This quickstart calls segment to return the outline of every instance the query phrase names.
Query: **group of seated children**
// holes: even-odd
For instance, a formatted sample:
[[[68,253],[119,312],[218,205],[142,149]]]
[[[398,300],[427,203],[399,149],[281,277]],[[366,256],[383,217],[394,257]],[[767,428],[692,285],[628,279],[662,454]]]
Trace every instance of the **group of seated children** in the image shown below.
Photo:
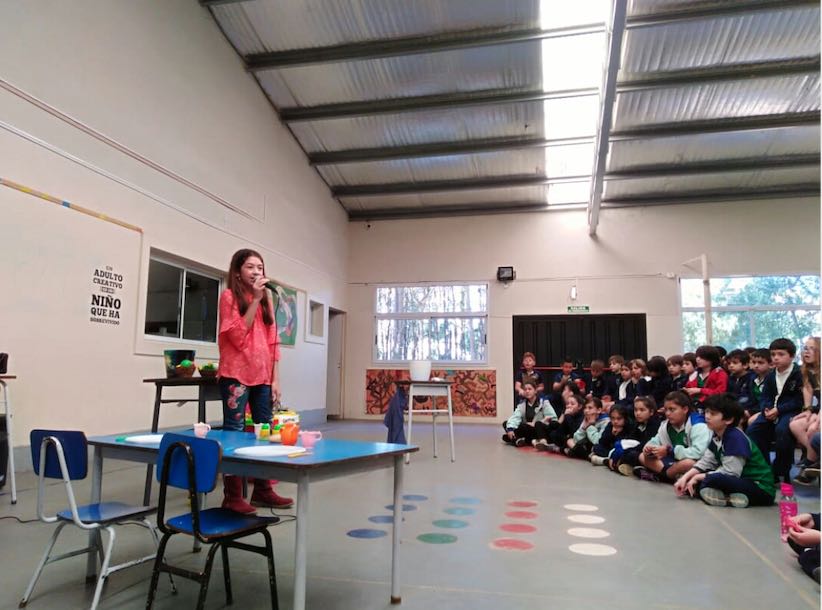
[[[619,355],[610,356],[608,373],[602,360],[593,360],[589,378],[583,376],[568,358],[549,385],[536,370],[534,354],[526,353],[514,387],[519,400],[514,413],[504,424],[504,442],[586,459],[626,475],[634,474],[644,479],[677,482],[677,491],[700,496],[706,503],[739,506],[772,502],[775,482],[788,481],[797,443],[805,450],[806,460],[796,482],[808,484],[818,475],[819,338],[812,337],[804,345],[801,368],[793,362],[797,347],[788,339],[777,339],[766,349],[735,350],[723,356],[721,348],[706,345],[687,355],[626,361]],[[770,443],[775,445],[775,461],[770,465]],[[729,479],[752,481],[755,487]]]

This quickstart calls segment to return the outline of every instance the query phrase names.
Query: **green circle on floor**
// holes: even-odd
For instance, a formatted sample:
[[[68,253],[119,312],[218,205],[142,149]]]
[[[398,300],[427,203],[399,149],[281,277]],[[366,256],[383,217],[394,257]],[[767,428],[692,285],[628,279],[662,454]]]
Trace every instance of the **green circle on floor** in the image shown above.
[[[445,528],[450,528],[454,529],[467,527],[469,523],[465,521],[456,519],[442,519],[433,521],[433,525],[436,527]]]
[[[435,533],[427,533],[417,536],[417,539],[422,542],[430,544],[449,544],[457,541],[457,537],[451,534]]]
[[[451,515],[464,516],[471,515],[476,512],[474,509],[461,507],[452,507],[450,508],[444,509],[444,512]]]

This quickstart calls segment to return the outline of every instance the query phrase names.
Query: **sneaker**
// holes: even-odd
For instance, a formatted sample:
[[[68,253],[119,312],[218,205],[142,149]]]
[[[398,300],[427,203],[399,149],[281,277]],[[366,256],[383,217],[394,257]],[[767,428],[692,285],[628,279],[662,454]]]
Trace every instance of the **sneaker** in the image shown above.
[[[815,567],[812,571],[811,577],[818,583],[820,583],[820,567]]]
[[[537,451],[549,451],[550,446],[546,440],[542,439],[540,440],[535,440],[534,442],[534,446]]]
[[[731,493],[729,496],[729,500],[732,507],[737,508],[747,508],[749,504],[749,500],[746,494],[740,493]]]
[[[528,441],[523,437],[521,437],[516,439],[514,443],[516,447],[522,447],[526,445]]]
[[[553,443],[547,443],[546,446],[546,450],[551,453],[561,453],[560,447],[557,445]]]
[[[727,506],[729,503],[729,497],[723,492],[717,489],[704,487],[699,490],[699,495],[704,502],[712,506]],[[734,494],[738,496],[742,494]],[[746,506],[747,504],[747,497],[746,499]]]
[[[601,466],[606,465],[608,459],[607,457],[603,457],[596,455],[592,455],[590,458],[591,464],[594,466]]]
[[[805,486],[813,485],[817,479],[817,476],[811,476],[808,472],[809,468],[805,468],[798,474],[794,478],[794,483]]]
[[[564,455],[570,457],[571,453],[571,452],[570,448],[566,448],[562,451]]]
[[[634,473],[634,468],[629,464],[625,463],[621,463],[618,467],[619,473],[625,476],[630,476]]]
[[[514,443],[515,442],[506,435],[508,434],[503,434],[502,437],[502,441],[505,443],[510,445]]]
[[[659,482],[660,478],[658,474],[653,472],[642,466],[636,466],[633,470],[634,475],[642,480],[654,482]]]

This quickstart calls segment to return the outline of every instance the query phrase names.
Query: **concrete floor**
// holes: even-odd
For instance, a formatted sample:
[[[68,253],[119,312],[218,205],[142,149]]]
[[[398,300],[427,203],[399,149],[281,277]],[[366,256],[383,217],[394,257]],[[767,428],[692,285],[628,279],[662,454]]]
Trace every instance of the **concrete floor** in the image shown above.
[[[530,609],[537,607],[631,609],[728,609],[777,608],[783,610],[819,607],[820,587],[803,574],[779,537],[777,508],[727,509],[707,507],[699,501],[676,499],[670,486],[624,478],[586,463],[502,446],[499,426],[457,426],[457,462],[449,462],[445,426],[440,427],[440,458],[433,459],[429,424],[414,427],[421,449],[406,470],[405,493],[425,495],[425,501],[408,501],[417,508],[406,513],[402,538],[402,607],[408,610],[455,609]],[[313,485],[308,560],[308,607],[358,610],[389,609],[391,539],[389,526],[368,522],[368,516],[387,515],[392,495],[391,471],[382,471]],[[0,519],[0,609],[15,608],[54,526]],[[94,589],[83,584],[85,558],[74,558],[47,567],[28,606],[35,610],[87,608]],[[257,555],[231,551],[235,608],[269,607],[264,560]],[[104,591],[101,608],[135,609],[144,607],[150,568],[146,564],[112,575]],[[144,468],[112,460],[105,465],[104,498],[135,502],[141,495]],[[293,522],[273,527],[281,609],[291,608],[293,567]],[[29,472],[18,477],[19,503],[12,508],[7,493],[0,495],[0,516],[34,517],[37,503],[34,477]],[[379,423],[336,422],[325,427],[326,434],[338,438],[384,440],[385,428]],[[148,534],[141,528],[119,528],[114,556],[127,558],[151,552]],[[161,583],[156,608],[194,608],[196,584],[178,579],[179,594],[171,597],[167,581]],[[577,525],[567,518],[581,512],[564,508],[566,504],[593,504],[598,510],[586,513],[606,519],[601,525]],[[216,560],[207,605],[208,609],[225,606],[220,559]],[[205,554],[191,554],[189,541],[182,538],[169,548],[173,560],[196,567]],[[607,544],[618,551],[612,556],[585,556],[570,552],[569,545],[581,543]],[[497,550],[490,545],[499,537],[527,540],[535,546],[531,551]],[[819,510],[819,489],[800,490],[800,510]],[[573,527],[604,529],[610,535],[601,539],[580,539],[567,533]],[[451,544],[427,544],[416,538],[424,533],[447,533],[458,538]],[[363,528],[386,529],[387,537],[355,540],[346,532]],[[68,527],[62,537],[64,550],[83,545],[84,535]],[[498,526],[513,522],[536,526],[533,534],[506,534]],[[468,525],[457,530],[434,526],[433,520],[460,519]],[[451,506],[475,509],[472,515],[456,516],[442,512]],[[534,512],[531,519],[505,517],[503,513],[514,510]],[[52,487],[53,506],[64,505],[60,486]],[[511,508],[510,501],[536,501],[535,508]],[[88,497],[87,481],[77,486],[79,498]],[[478,504],[454,503],[453,498],[477,498]],[[281,484],[281,494],[295,494],[295,486]],[[183,497],[174,500],[183,511]]]

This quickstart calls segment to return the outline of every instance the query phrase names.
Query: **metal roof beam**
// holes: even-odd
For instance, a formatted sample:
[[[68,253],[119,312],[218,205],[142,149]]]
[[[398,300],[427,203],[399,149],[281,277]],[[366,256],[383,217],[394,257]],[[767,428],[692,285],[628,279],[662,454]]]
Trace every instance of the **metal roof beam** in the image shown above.
[[[819,0],[719,0],[707,5],[698,2],[688,3],[682,3],[670,10],[662,11],[651,14],[631,16],[627,18],[626,27],[630,29],[660,25],[688,20],[728,16],[742,13],[747,14],[756,11],[783,10],[797,7],[810,6],[819,6]]]
[[[563,204],[551,206],[544,203],[525,202],[521,203],[515,202],[503,204],[452,206],[439,206],[392,209],[359,210],[349,211],[348,216],[349,221],[368,221],[402,219],[486,215],[543,212],[550,210],[577,209],[586,204]]]
[[[754,171],[789,168],[813,167],[820,165],[820,154],[789,155],[776,157],[752,159],[722,159],[709,162],[704,162],[672,165],[654,165],[614,171],[606,173],[605,180],[618,180],[683,176],[740,171]]]
[[[550,139],[538,138],[506,137],[471,140],[452,142],[443,142],[407,145],[403,146],[354,149],[335,151],[309,153],[308,157],[311,165],[334,165],[350,163],[375,162],[390,160],[473,154],[532,148],[545,148],[593,143],[594,136]]]
[[[820,55],[811,57],[737,64],[652,73],[617,83],[617,93],[628,93],[647,90],[660,89],[718,81],[747,79],[761,77],[776,77],[808,73],[818,73],[820,69]]]
[[[581,88],[568,90],[551,92],[503,89],[474,92],[463,92],[411,97],[338,103],[317,106],[289,107],[281,109],[279,113],[282,121],[288,123],[304,121],[330,120],[370,115],[425,111],[433,109],[533,102],[574,97],[598,95],[597,88]]]
[[[602,32],[604,28],[602,24],[589,24],[578,26],[545,30],[537,28],[522,29],[502,28],[488,28],[451,32],[428,36],[418,36],[348,43],[323,47],[304,48],[248,55],[244,59],[248,70],[255,71],[324,63],[331,63],[384,58],[513,43],[545,40],[553,38]]]
[[[678,194],[674,196],[664,193],[656,195],[652,194],[643,194],[602,200],[602,205],[610,208],[625,207],[631,207],[641,205],[693,203],[711,203],[724,201],[798,197],[820,197],[820,183],[805,183],[796,185],[765,187],[759,187],[755,189],[746,189],[720,190]]]
[[[595,235],[598,226],[605,171],[609,147],[609,137],[613,119],[614,102],[616,98],[617,79],[620,65],[622,41],[626,22],[627,0],[613,0],[610,26],[608,32],[608,44],[606,68],[603,78],[602,94],[600,100],[599,122],[596,137],[594,164],[591,178],[590,199],[587,211],[589,235]]]
[[[332,187],[332,196],[339,197],[375,196],[468,190],[538,186],[551,184],[586,181],[589,177],[584,175],[549,178],[544,176],[505,176],[476,178],[453,180],[442,180],[418,182],[401,182],[378,184],[344,185]]]
[[[820,125],[820,110],[807,112],[749,116],[745,117],[724,118],[644,125],[626,129],[612,131],[610,135],[610,141],[631,140],[688,135],[754,130],[775,127]]]

